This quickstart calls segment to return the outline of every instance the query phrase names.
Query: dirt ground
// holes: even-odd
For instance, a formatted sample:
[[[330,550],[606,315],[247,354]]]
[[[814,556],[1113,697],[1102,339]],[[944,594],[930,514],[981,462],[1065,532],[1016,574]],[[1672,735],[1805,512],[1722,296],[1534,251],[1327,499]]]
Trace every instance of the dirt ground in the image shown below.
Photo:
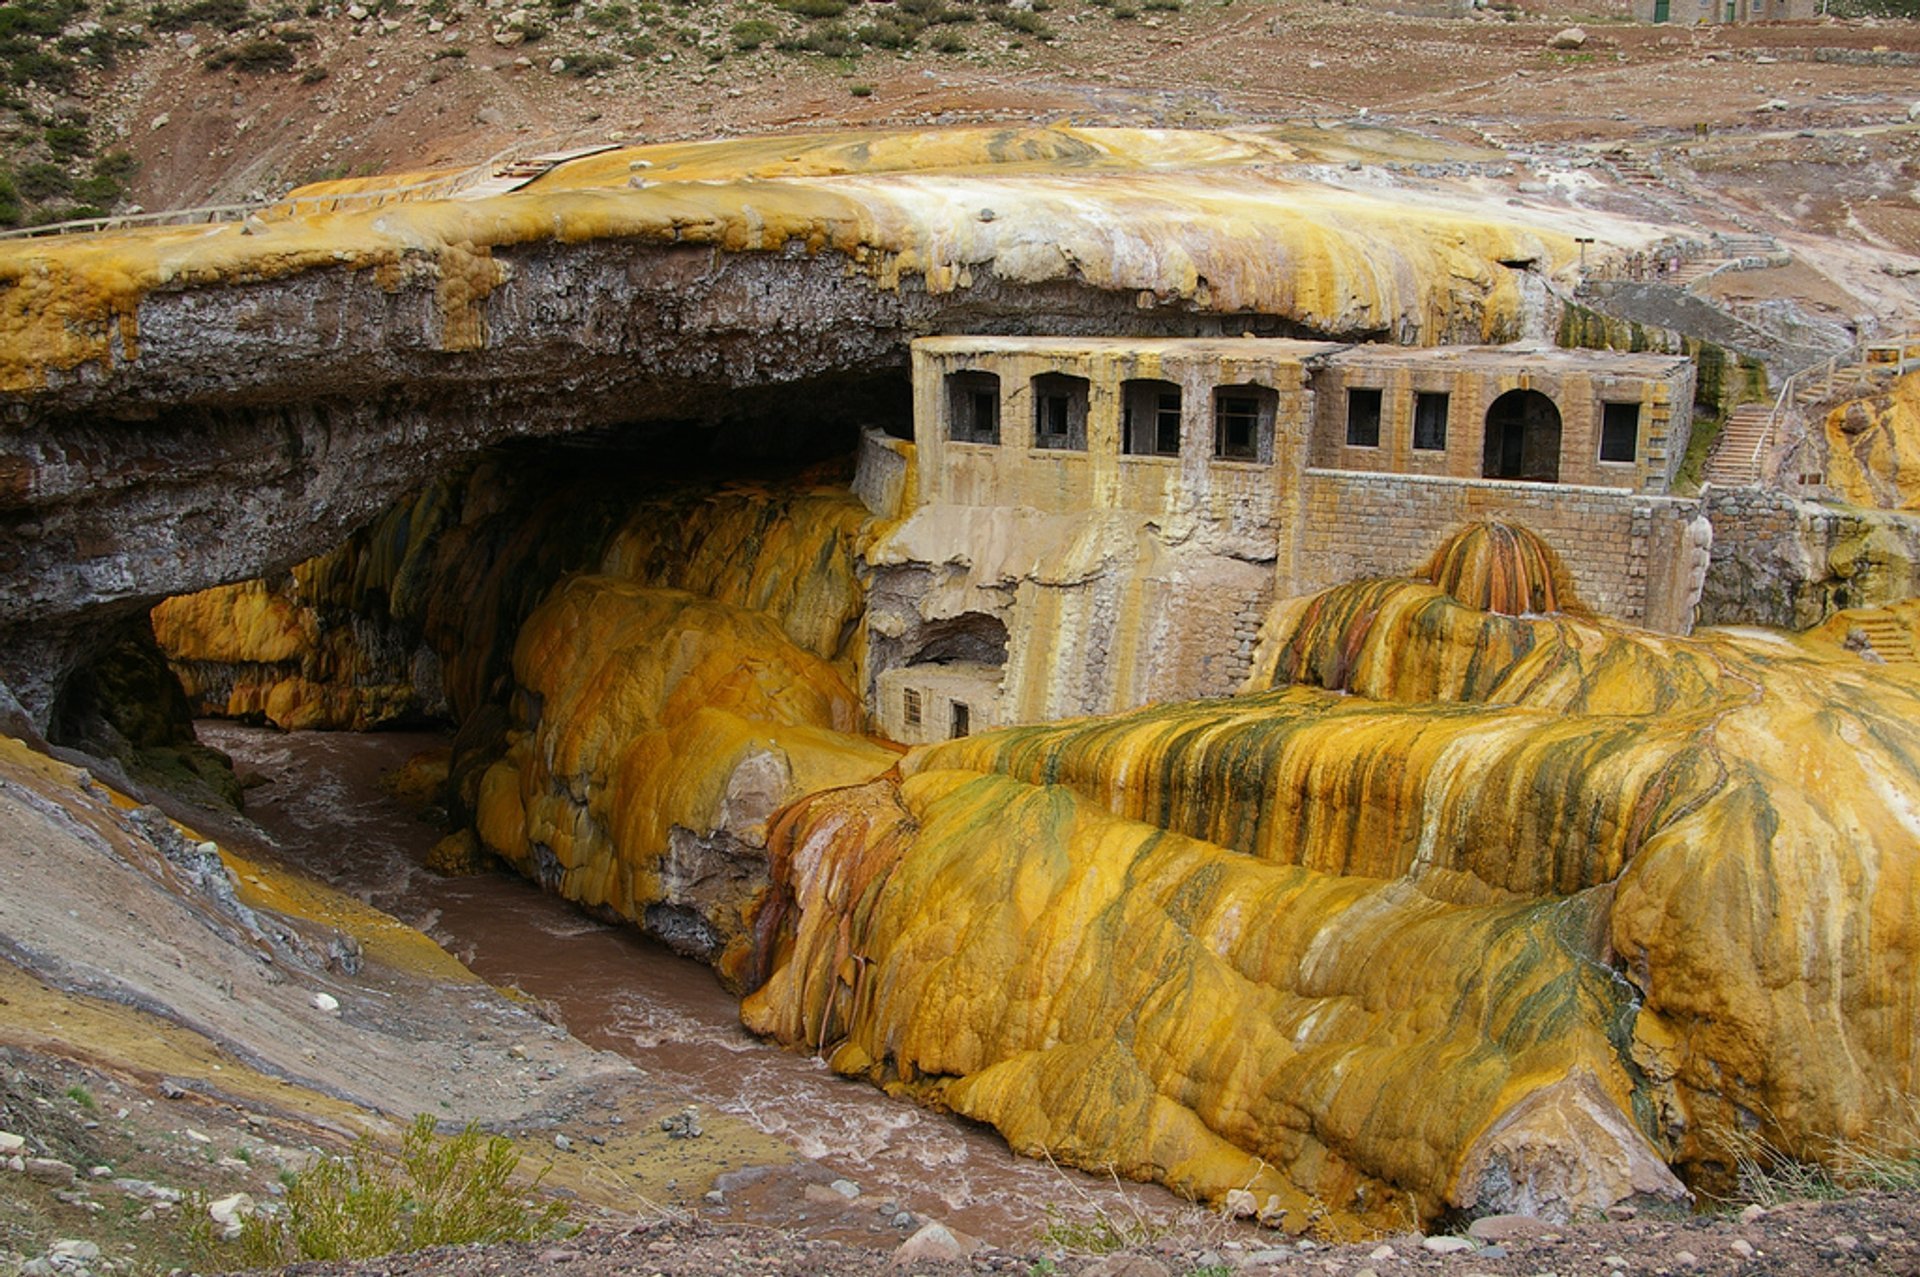
[[[1839,1201],[1789,1204],[1763,1213],[1686,1218],[1628,1219],[1556,1227],[1516,1220],[1483,1240],[1403,1236],[1339,1247],[1220,1240],[1203,1232],[1171,1235],[1101,1256],[1040,1244],[1023,1251],[980,1249],[963,1261],[893,1258],[830,1243],[793,1243],[776,1234],[681,1221],[583,1233],[560,1244],[454,1249],[351,1265],[303,1264],[285,1271],[305,1277],[625,1277],[720,1277],[724,1274],[759,1273],[845,1277],[889,1271],[922,1274],[1008,1273],[1070,1277],[1352,1277],[1414,1272],[1493,1277],[1587,1274],[1874,1274],[1878,1277],[1911,1277],[1920,1272],[1920,1196],[1877,1194]]]

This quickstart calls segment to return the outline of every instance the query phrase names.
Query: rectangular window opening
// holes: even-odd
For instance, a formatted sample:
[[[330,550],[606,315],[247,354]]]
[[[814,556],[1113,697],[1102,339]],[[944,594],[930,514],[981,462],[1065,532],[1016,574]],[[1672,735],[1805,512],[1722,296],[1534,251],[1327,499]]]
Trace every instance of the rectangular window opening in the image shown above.
[[[1086,378],[1048,372],[1033,378],[1034,414],[1034,447],[1044,449],[1085,451],[1086,447],[1086,424],[1090,385]]]
[[[1632,462],[1637,461],[1641,404],[1637,402],[1610,402],[1603,405],[1600,458],[1604,462]]]
[[[1349,388],[1348,393],[1348,406],[1346,440],[1347,446],[1375,448],[1379,446],[1382,403],[1382,390],[1375,388]]]
[[[1259,462],[1271,460],[1273,426],[1277,408],[1277,393],[1269,388],[1249,384],[1217,387],[1214,392],[1214,455],[1216,459]]]
[[[1123,383],[1123,447],[1126,454],[1169,457],[1178,456],[1180,451],[1182,404],[1180,388],[1172,383],[1160,381],[1133,380]]]
[[[1446,447],[1449,395],[1444,392],[1416,392],[1414,399],[1414,416],[1413,447],[1418,450],[1444,451]]]
[[[1000,440],[999,418],[1000,384],[998,375],[977,371],[962,371],[948,374],[948,437],[954,441],[985,444],[998,444]]]
[[[967,704],[956,701],[951,703],[951,726],[950,737],[956,739],[970,735],[970,709]]]
[[[915,689],[903,689],[903,722],[908,727],[919,727],[922,722],[922,704],[921,693]]]

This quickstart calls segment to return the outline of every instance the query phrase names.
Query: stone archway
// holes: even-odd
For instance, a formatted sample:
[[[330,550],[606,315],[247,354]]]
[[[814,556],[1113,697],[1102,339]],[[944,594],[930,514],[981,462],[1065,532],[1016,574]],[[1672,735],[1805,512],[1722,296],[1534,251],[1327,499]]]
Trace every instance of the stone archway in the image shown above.
[[[1483,477],[1544,482],[1558,481],[1561,437],[1561,415],[1553,400],[1543,393],[1528,389],[1515,389],[1500,395],[1486,411]]]

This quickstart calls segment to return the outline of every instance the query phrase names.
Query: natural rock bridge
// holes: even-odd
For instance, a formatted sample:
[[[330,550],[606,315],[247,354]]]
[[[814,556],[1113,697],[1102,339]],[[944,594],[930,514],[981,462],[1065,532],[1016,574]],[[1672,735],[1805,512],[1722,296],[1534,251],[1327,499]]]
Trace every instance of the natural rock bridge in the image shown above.
[[[1302,129],[1229,135],[1058,130],[782,139],[622,150],[574,162],[513,195],[482,201],[411,201],[231,225],[126,231],[7,246],[0,262],[0,572],[0,677],[42,723],[61,681],[108,619],[166,596],[283,567],[326,548],[455,458],[507,438],[613,429],[657,440],[661,458],[736,464],[848,445],[861,420],[904,419],[906,342],[929,331],[1209,334],[1247,331],[1415,341],[1511,339],[1542,323],[1549,276],[1574,255],[1543,212],[1424,210],[1307,181],[1302,165],[1357,159],[1377,164],[1490,158],[1384,132]],[[1595,219],[1603,236],[1630,245],[1654,229]]]

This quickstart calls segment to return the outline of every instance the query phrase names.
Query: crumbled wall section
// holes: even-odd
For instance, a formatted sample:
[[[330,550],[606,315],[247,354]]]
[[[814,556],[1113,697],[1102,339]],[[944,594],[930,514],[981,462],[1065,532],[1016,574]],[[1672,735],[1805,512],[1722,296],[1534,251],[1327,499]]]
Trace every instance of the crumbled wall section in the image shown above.
[[[1694,592],[1688,582],[1690,527],[1700,512],[1700,502],[1599,488],[1308,469],[1305,476],[1300,543],[1293,580],[1279,583],[1281,596],[1308,593],[1356,578],[1416,574],[1445,537],[1473,520],[1502,519],[1517,522],[1542,536],[1560,557],[1580,603],[1592,611],[1656,629],[1683,632],[1690,628]]]

